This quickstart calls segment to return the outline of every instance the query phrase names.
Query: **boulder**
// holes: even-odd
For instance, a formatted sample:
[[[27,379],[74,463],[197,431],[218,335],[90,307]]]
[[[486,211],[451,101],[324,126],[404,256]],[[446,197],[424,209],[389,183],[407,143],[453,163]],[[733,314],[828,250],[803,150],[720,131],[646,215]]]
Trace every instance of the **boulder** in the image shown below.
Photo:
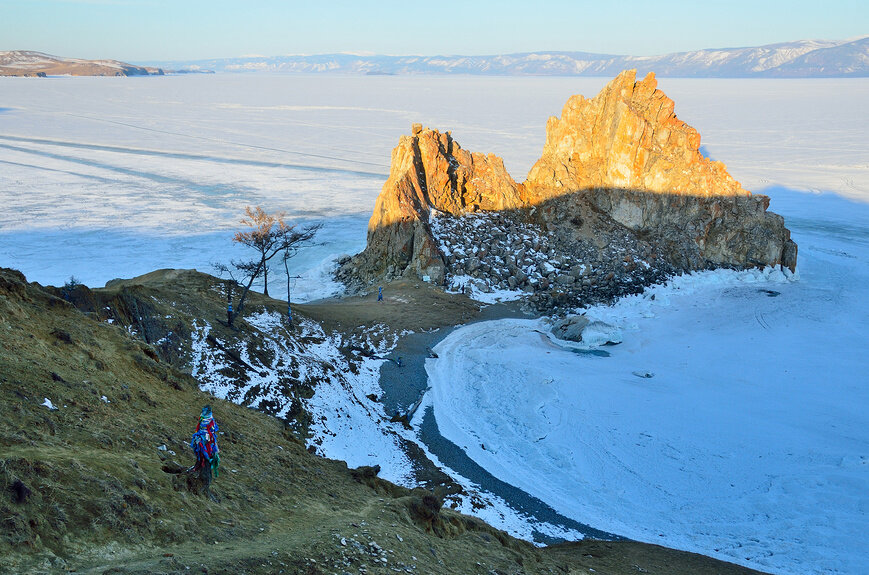
[[[591,321],[582,331],[582,337],[581,341],[585,344],[590,346],[613,345],[618,344],[622,342],[622,337],[621,330],[616,327],[601,321]]]
[[[570,341],[578,342],[582,341],[582,332],[590,322],[584,315],[570,315],[556,322],[551,329],[551,333],[559,339]]]

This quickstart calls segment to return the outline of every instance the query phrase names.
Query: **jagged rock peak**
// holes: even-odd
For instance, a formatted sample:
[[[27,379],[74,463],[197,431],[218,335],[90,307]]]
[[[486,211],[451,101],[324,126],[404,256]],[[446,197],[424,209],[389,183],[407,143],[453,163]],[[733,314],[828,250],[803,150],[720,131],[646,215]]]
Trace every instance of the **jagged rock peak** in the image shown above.
[[[414,123],[411,136],[402,136],[392,152],[390,174],[379,195],[368,228],[368,245],[357,268],[365,282],[379,275],[399,276],[411,271],[420,277],[426,277],[440,283],[444,277],[444,262],[428,226],[428,218],[432,210],[458,216],[471,212],[510,209],[521,204],[521,186],[506,172],[502,159],[491,154],[470,153],[459,145],[448,132],[440,132]]]
[[[636,81],[636,70],[629,70],[621,73],[594,98],[587,99],[580,95],[572,96],[564,106],[561,117],[551,117],[547,124],[547,134],[542,156],[529,172],[525,185],[544,198],[573,191],[588,189],[620,189],[676,195],[711,196],[746,196],[751,194],[729,175],[723,163],[706,159],[700,151],[700,133],[676,117],[673,101],[657,88],[657,80],[652,72],[640,81]]]
[[[390,174],[382,189],[369,225],[369,231],[403,220],[417,218],[433,209],[455,215],[482,210],[504,210],[520,205],[520,187],[505,170],[502,159],[491,154],[470,153],[459,145],[448,132],[440,132],[414,123],[411,136],[402,136],[392,153]]]

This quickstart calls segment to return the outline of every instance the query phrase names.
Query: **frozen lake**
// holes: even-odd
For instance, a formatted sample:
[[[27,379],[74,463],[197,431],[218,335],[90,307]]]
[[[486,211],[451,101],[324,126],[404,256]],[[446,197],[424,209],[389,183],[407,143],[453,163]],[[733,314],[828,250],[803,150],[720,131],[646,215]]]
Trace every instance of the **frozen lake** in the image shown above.
[[[867,396],[869,301],[869,127],[869,80],[659,80],[659,87],[675,100],[677,114],[701,133],[706,154],[723,162],[745,188],[769,194],[800,246],[799,277],[724,274],[684,279],[658,291],[655,301],[641,296],[593,312],[622,328],[626,340],[605,358],[581,356],[544,345],[533,323],[481,324],[457,331],[444,343],[443,361],[431,367],[434,409],[442,432],[494,475],[535,495],[568,517],[628,536],[713,555],[776,573],[869,573],[863,535],[869,527],[869,400]],[[229,241],[246,204],[286,211],[295,222],[323,222],[317,244],[297,254],[293,300],[315,299],[339,289],[329,278],[333,258],[364,248],[367,221],[387,172],[391,149],[414,122],[449,131],[466,150],[499,154],[519,182],[542,150],[546,122],[572,94],[596,95],[608,78],[358,77],[257,75],[210,75],[133,78],[0,78],[0,266],[18,268],[32,280],[59,286],[72,275],[92,286],[162,268],[195,268],[210,272],[210,262],[240,256]],[[527,360],[486,363],[482,358],[495,354]],[[479,364],[501,374],[494,389]],[[286,286],[275,272],[272,295],[284,294]]]
[[[316,247],[298,255],[295,268],[304,276],[296,285],[294,299],[312,299],[338,289],[327,279],[331,257],[361,250],[374,200],[387,176],[391,149],[414,121],[451,132],[463,148],[502,155],[509,171],[520,182],[542,150],[547,117],[558,113],[570,94],[596,95],[608,78],[353,77],[268,75],[205,75],[132,78],[0,78],[0,245],[0,264],[21,269],[31,280],[58,285],[72,276],[97,287],[116,277],[129,277],[164,267],[210,269],[210,262],[239,256],[229,241],[246,204],[287,212],[294,221],[322,221],[325,225]],[[732,174],[752,191],[773,187],[834,192],[851,197],[869,197],[869,147],[864,136],[869,126],[865,109],[869,87],[866,80],[663,80],[660,87],[676,101],[677,114],[700,131],[707,154],[727,163]]]

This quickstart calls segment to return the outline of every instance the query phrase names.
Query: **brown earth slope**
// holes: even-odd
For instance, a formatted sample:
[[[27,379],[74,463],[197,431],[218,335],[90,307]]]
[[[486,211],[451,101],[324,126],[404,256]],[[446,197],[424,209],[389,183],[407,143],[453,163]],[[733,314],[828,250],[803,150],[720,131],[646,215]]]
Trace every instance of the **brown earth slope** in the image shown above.
[[[621,574],[648,573],[747,574],[756,572],[696,555],[638,543],[589,541],[540,549],[491,528],[478,520],[440,508],[439,500],[430,492],[400,488],[376,478],[370,469],[348,470],[344,463],[313,456],[281,420],[204,394],[190,376],[164,359],[164,354],[117,323],[100,322],[95,312],[85,313],[13,270],[0,269],[0,546],[0,573],[395,573],[598,573]],[[221,472],[211,488],[216,500],[204,496],[196,482],[180,471],[194,459],[187,445],[201,405],[210,402],[221,428]],[[217,325],[222,311],[220,293],[205,293],[200,317]],[[176,282],[186,274],[161,273],[167,302],[188,287]],[[283,302],[253,301],[251,305],[284,306]]]

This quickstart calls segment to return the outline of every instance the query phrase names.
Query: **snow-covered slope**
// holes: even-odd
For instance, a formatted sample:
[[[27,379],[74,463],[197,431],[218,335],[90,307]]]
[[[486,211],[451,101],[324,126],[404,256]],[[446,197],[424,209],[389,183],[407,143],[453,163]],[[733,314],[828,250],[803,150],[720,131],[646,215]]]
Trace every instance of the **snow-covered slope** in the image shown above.
[[[207,322],[197,326],[192,336],[193,359],[191,372],[200,383],[200,387],[216,396],[284,418],[293,410],[304,410],[311,414],[311,443],[332,458],[344,460],[352,467],[363,465],[381,465],[383,476],[397,483],[409,485],[410,464],[400,445],[400,436],[390,423],[380,404],[367,399],[366,395],[379,393],[378,379],[381,360],[358,356],[352,369],[348,369],[349,362],[339,350],[348,344],[335,334],[326,334],[318,324],[305,320],[298,323],[298,333],[287,331],[286,321],[279,314],[260,311],[245,318],[262,339],[257,358],[250,354],[247,347],[239,346],[236,352],[247,369],[241,378],[232,375],[232,366],[239,362],[221,351],[230,344],[210,336],[211,327]],[[374,333],[369,333],[368,341],[356,343],[386,354],[394,343],[383,337],[375,342]],[[295,385],[307,387],[308,391],[290,391]],[[209,345],[209,336],[216,342]]]
[[[317,73],[390,74],[555,75],[613,76],[625,69],[637,68],[640,75],[652,71],[661,76],[692,77],[812,77],[869,76],[869,37],[852,41],[830,41],[808,40],[754,47],[710,49],[651,56],[610,55],[581,52],[541,52],[495,55],[386,56],[382,55],[366,56],[351,54],[292,55],[275,57],[254,57],[159,63],[162,67],[236,72],[267,71]]]

